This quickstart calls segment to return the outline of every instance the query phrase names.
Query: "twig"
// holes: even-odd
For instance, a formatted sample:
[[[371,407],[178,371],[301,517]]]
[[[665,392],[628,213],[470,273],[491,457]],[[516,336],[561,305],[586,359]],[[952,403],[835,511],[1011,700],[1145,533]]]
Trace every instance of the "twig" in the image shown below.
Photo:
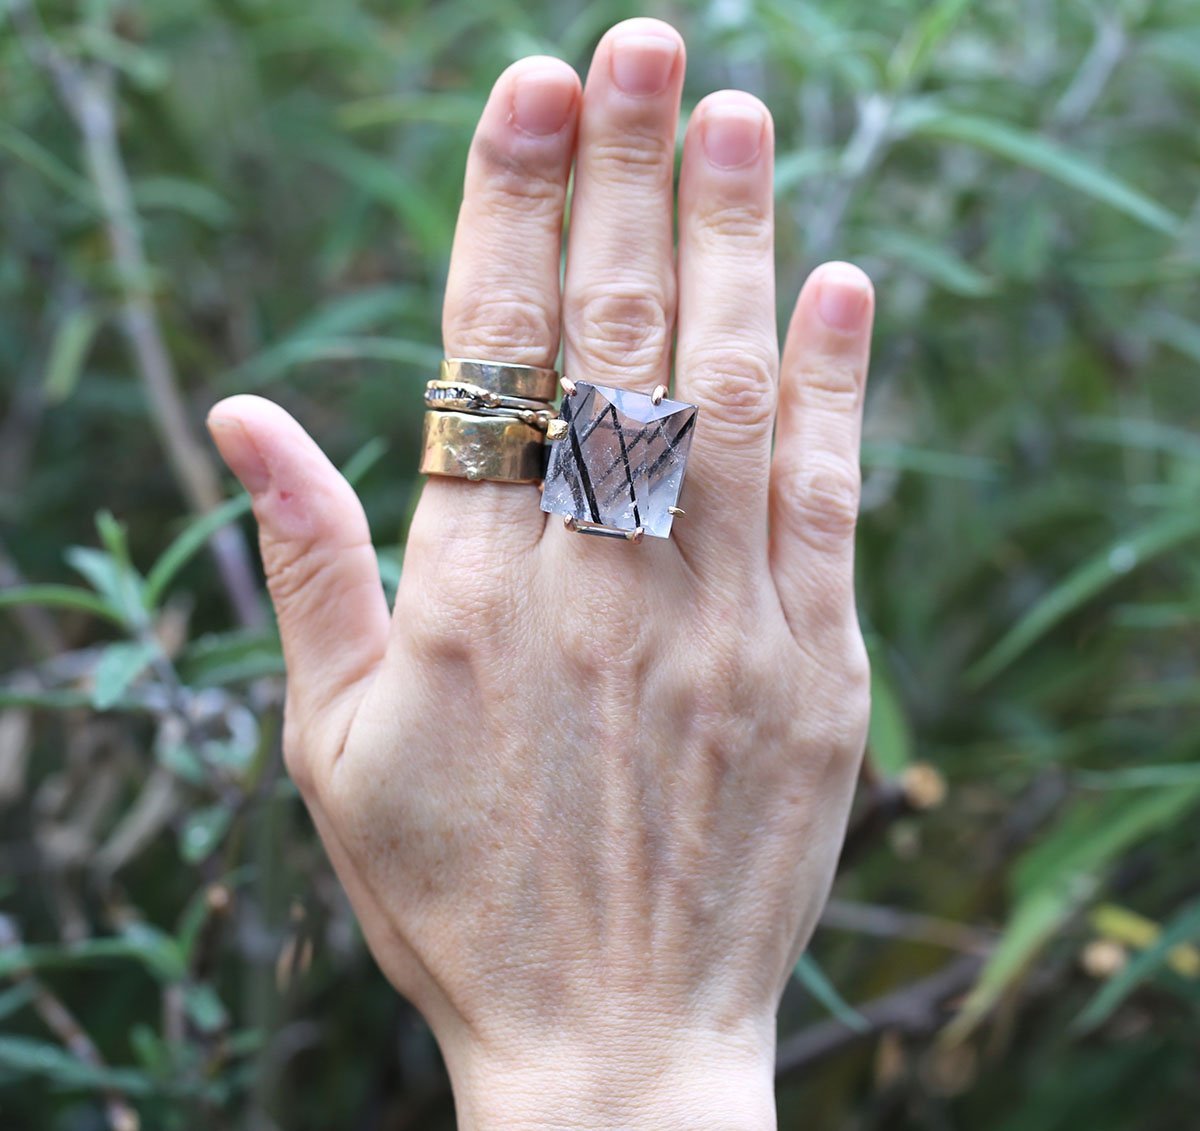
[[[29,986],[33,995],[31,1004],[47,1027],[69,1053],[82,1063],[97,1071],[106,1071],[108,1066],[90,1037],[61,999],[45,986],[28,967],[18,967],[12,975],[16,981]],[[138,1131],[141,1119],[126,1097],[116,1088],[109,1086],[104,1089],[106,1113],[109,1126],[113,1131]],[[15,949],[21,945],[20,935],[13,920],[8,915],[0,915],[0,951]]]
[[[219,479],[208,451],[193,430],[149,289],[150,270],[128,175],[118,143],[113,70],[105,64],[84,65],[65,55],[46,34],[29,0],[16,0],[11,9],[16,30],[31,59],[50,75],[60,100],[79,130],[88,173],[96,193],[118,279],[120,324],[147,396],[153,422],[161,438],[173,474],[189,506],[199,514],[207,513],[223,502]],[[258,627],[262,622],[257,583],[247,546],[239,531],[228,526],[212,535],[210,546],[234,610],[241,624]]]
[[[815,261],[825,259],[841,240],[844,220],[857,191],[882,158],[892,138],[895,103],[890,97],[877,93],[864,98],[859,102],[857,124],[843,151],[838,174],[813,210],[811,218],[805,226],[809,241],[808,255]]]
[[[940,946],[970,954],[984,954],[995,942],[994,933],[980,928],[937,917],[905,911],[897,908],[831,899],[827,904],[820,921],[821,928],[852,932],[890,939],[900,939]]]
[[[944,780],[935,767],[923,762],[914,763],[895,778],[878,777],[868,757],[863,763],[863,783],[866,798],[855,821],[848,829],[839,863],[839,871],[843,871],[879,841],[890,826],[903,817],[935,808],[944,800],[946,788]]]
[[[1104,13],[1097,16],[1096,35],[1092,45],[1071,82],[1051,113],[1050,119],[1051,127],[1060,132],[1070,131],[1084,121],[1102,96],[1117,68],[1126,56],[1129,44],[1128,35],[1119,15]]]
[[[858,1008],[857,1012],[867,1021],[866,1027],[856,1030],[835,1019],[819,1022],[783,1041],[778,1047],[776,1063],[776,1081],[782,1081],[812,1067],[848,1047],[884,1031],[894,1031],[910,1036],[926,1036],[938,1028],[947,1016],[947,1002],[968,989],[981,969],[983,958],[973,955],[965,955],[956,959],[934,974]]]

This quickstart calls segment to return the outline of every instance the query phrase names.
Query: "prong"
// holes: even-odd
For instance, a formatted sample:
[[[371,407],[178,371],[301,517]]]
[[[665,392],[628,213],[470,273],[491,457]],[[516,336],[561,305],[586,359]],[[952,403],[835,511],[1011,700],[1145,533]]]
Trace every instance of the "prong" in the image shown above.
[[[568,396],[575,396],[577,391],[576,384],[569,377],[563,376],[560,379],[560,385],[564,393]]]
[[[665,385],[659,384],[654,387],[651,393],[651,397],[652,403],[656,405],[660,404],[665,397],[668,391]]]
[[[547,441],[556,441],[566,436],[569,430],[569,425],[567,421],[562,419],[553,419],[548,422],[546,433]]]
[[[569,531],[576,532],[579,528],[578,520],[572,515],[566,515],[564,518],[564,527]]]
[[[639,543],[644,540],[645,532],[644,527],[639,526],[634,530],[627,533],[626,539],[633,543]]]
[[[668,514],[672,516],[686,516],[686,510],[676,506],[668,506]]]

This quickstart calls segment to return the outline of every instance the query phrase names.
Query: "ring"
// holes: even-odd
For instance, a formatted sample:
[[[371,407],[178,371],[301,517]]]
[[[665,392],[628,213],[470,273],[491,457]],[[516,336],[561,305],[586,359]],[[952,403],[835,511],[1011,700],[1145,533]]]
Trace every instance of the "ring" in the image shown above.
[[[440,364],[440,379],[427,382],[425,393],[425,412],[420,471],[426,474],[514,483],[538,483],[545,471],[545,434],[554,414],[550,403],[558,388],[558,373],[552,369],[474,359],[446,358]]]
[[[473,481],[485,480],[513,483],[536,483],[542,479],[545,465],[544,433],[518,418],[439,410],[425,413],[420,471],[426,474],[463,478]]]
[[[551,408],[543,401],[501,394],[467,382],[434,380],[426,384],[425,403],[427,408],[442,411],[459,411],[484,415],[511,416],[545,432],[553,415]]]
[[[542,511],[562,515],[570,530],[638,542],[645,536],[669,538],[674,517],[684,512],[677,506],[699,408],[693,404],[666,399],[666,387],[658,385],[650,395],[564,378],[561,414],[547,431],[551,444],[541,503]]]
[[[557,370],[525,365],[502,363],[476,359],[446,358],[440,364],[440,377],[442,382],[480,387],[493,393],[547,403],[553,401],[558,391],[559,376]]]

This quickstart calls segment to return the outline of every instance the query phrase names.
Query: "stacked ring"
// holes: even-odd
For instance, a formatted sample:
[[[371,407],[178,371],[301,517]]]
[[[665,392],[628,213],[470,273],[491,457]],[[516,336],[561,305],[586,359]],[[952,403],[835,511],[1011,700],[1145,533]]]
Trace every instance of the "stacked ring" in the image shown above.
[[[554,415],[550,403],[558,389],[558,373],[553,369],[469,359],[443,359],[438,380],[427,382],[425,397],[426,410],[420,468],[423,473],[478,480],[520,483],[540,482],[545,470],[547,428]]]

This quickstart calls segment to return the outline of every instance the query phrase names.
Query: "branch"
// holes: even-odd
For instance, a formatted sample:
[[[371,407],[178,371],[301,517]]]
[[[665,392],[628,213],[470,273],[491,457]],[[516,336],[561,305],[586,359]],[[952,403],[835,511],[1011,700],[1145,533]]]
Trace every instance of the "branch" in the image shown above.
[[[32,1005],[46,1026],[69,1053],[82,1063],[95,1070],[105,1071],[108,1067],[93,1041],[64,1003],[36,977],[28,967],[17,968],[13,975],[15,981],[29,986],[33,994]],[[106,1112],[110,1131],[139,1131],[140,1119],[135,1109],[120,1091],[110,1086],[104,1090]],[[21,939],[13,920],[8,915],[0,915],[0,951],[14,949],[21,945]]]
[[[776,1081],[780,1082],[797,1075],[852,1045],[885,1031],[896,1031],[908,1036],[926,1036],[940,1027],[948,1014],[947,1003],[970,988],[981,968],[984,959],[975,955],[965,955],[956,959],[932,975],[858,1008],[857,1012],[868,1022],[861,1031],[850,1028],[834,1018],[814,1024],[782,1042],[778,1047],[776,1062]]]
[[[820,927],[891,939],[902,939],[978,955],[986,952],[995,942],[995,933],[963,923],[886,906],[831,899],[827,903],[820,920]]]
[[[946,795],[946,783],[939,771],[929,763],[917,762],[910,765],[896,778],[879,778],[867,757],[862,765],[866,799],[855,821],[848,829],[839,862],[838,871],[843,872],[878,842],[892,825],[903,817],[923,812],[940,806]]]
[[[121,328],[149,402],[151,418],[163,444],[171,470],[191,510],[205,515],[224,501],[215,465],[192,427],[176,373],[149,290],[150,269],[129,179],[117,138],[113,72],[108,66],[83,64],[63,53],[46,33],[34,7],[26,0],[18,0],[11,8],[16,31],[31,59],[49,75],[63,105],[79,130],[88,174],[96,192],[117,277]],[[213,534],[210,546],[237,618],[245,626],[262,624],[257,582],[246,543],[240,532],[229,526]]]

